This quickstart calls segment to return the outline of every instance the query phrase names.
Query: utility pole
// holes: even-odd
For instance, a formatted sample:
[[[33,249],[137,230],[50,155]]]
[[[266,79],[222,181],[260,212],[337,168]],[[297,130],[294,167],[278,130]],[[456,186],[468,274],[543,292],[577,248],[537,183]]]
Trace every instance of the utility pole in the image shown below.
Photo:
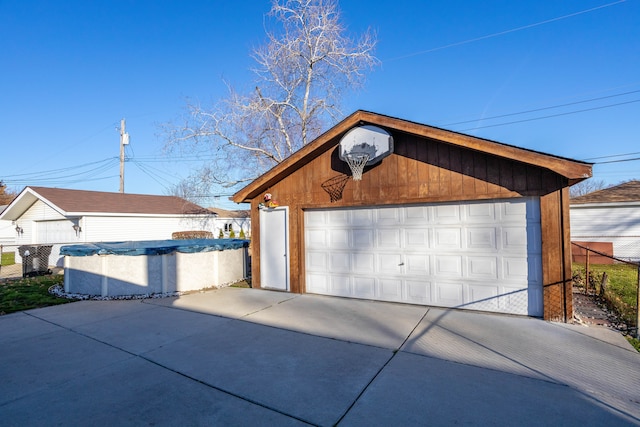
[[[125,151],[124,146],[129,144],[129,136],[125,129],[125,120],[124,117],[121,121],[120,130],[120,185],[119,192],[124,194],[124,173]]]

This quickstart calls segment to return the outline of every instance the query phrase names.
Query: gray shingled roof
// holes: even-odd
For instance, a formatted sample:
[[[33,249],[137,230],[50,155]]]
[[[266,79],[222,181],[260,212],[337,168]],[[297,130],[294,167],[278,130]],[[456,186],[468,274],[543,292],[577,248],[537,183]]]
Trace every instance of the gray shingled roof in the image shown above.
[[[616,186],[592,192],[585,195],[570,199],[570,205],[600,203],[636,202],[640,202],[640,181],[634,180]]]

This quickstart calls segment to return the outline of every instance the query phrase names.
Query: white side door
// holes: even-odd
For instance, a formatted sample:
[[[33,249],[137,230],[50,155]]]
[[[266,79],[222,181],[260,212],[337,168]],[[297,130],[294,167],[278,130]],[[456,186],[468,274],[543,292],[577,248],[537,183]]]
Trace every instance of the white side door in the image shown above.
[[[260,212],[260,286],[264,288],[289,291],[289,247],[288,224],[288,207],[276,207],[278,208],[262,209]]]

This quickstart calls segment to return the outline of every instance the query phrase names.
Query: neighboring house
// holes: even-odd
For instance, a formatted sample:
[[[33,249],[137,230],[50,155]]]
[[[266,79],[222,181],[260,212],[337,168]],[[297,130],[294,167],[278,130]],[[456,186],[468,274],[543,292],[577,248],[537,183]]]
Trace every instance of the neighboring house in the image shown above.
[[[15,237],[16,233],[15,228],[11,221],[4,220],[0,220],[0,245],[11,245],[15,244]],[[2,205],[0,208],[0,215],[6,209],[7,205]]]
[[[25,188],[8,206],[0,215],[0,221],[5,220],[11,222],[16,245],[28,245],[39,244],[54,245],[49,260],[49,264],[61,266],[62,260],[59,255],[59,246],[78,243],[171,239],[172,233],[177,231],[210,230],[213,219],[211,212],[204,208],[175,196],[143,195],[36,187]]]
[[[210,207],[207,209],[214,214],[215,218],[214,226],[212,230],[214,238],[219,238],[221,231],[223,236],[229,238],[232,230],[236,238],[239,238],[242,231],[246,239],[250,238],[251,228],[250,212],[247,210],[227,210],[215,207]]]
[[[251,203],[253,257],[251,286],[301,293],[309,293],[529,315],[551,320],[570,321],[573,315],[569,229],[569,186],[592,176],[591,164],[563,158],[365,111],[356,112],[233,195],[232,201]],[[369,156],[361,180],[351,179],[352,171],[344,160],[352,153]]]
[[[640,181],[633,180],[610,188],[608,188],[570,199],[571,235],[572,241],[583,242],[611,242],[613,246],[613,255],[619,258],[636,261],[640,259]]]

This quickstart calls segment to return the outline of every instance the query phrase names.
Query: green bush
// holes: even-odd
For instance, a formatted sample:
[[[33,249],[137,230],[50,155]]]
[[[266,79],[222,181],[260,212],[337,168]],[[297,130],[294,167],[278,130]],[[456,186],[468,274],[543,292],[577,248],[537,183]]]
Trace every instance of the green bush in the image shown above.
[[[244,230],[241,228],[239,235],[239,238],[242,239],[246,239],[246,236]]]
[[[235,232],[231,226],[230,227],[229,238],[235,238]]]
[[[221,239],[224,238],[224,233],[222,229],[220,229],[218,237],[219,238]]]

